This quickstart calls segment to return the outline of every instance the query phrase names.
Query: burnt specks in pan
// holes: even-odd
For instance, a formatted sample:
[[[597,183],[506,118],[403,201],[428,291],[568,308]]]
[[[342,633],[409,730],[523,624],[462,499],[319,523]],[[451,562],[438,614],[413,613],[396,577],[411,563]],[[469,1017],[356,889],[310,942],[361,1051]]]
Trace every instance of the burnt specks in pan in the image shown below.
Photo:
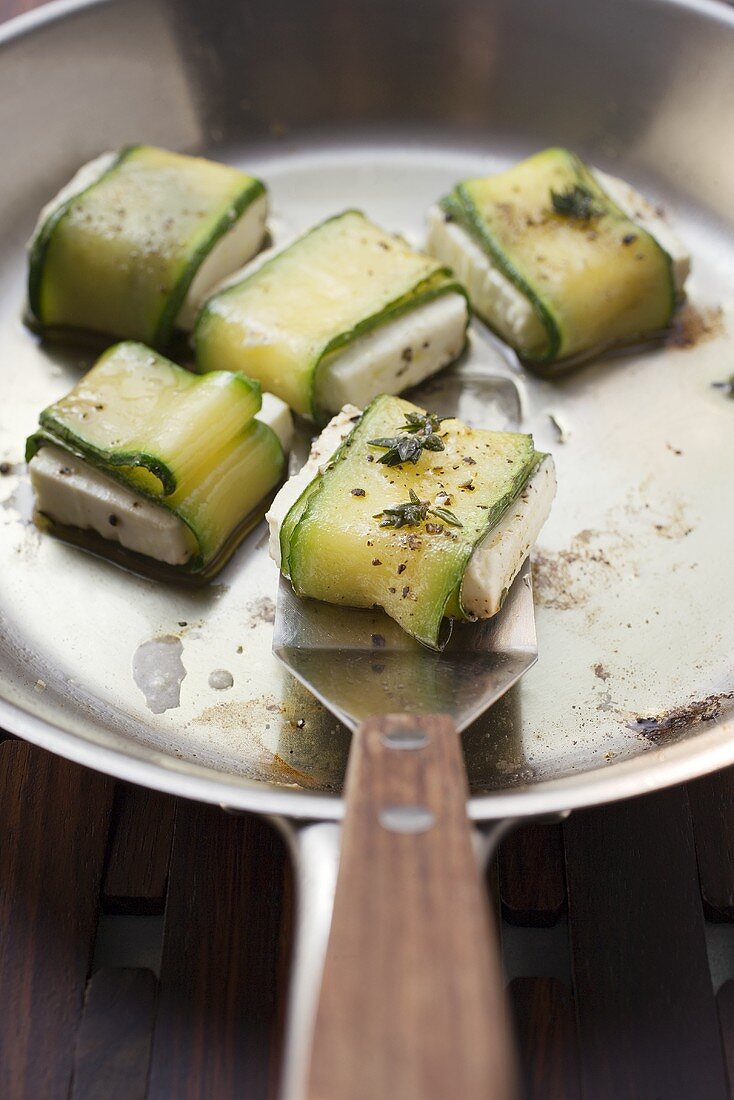
[[[263,597],[248,603],[246,608],[249,618],[249,625],[252,630],[261,624],[272,624],[275,620],[275,605],[273,600],[268,597]]]
[[[366,497],[365,489],[357,487],[350,490],[351,495],[355,497]]]
[[[669,333],[666,339],[666,346],[672,348],[689,349],[716,338],[724,333],[725,329],[722,307],[697,308],[688,302],[674,317]]]
[[[629,723],[629,728],[656,744],[669,739],[668,735],[685,732],[698,725],[718,721],[725,709],[724,704],[734,699],[734,692],[712,695],[702,700],[698,700],[656,715],[638,717]]]
[[[385,647],[386,643],[386,639],[382,634],[378,633],[373,633],[371,636],[371,643],[373,647],[377,648],[381,648]]]
[[[628,246],[634,243],[638,239],[637,234],[633,233],[628,233],[623,236],[622,241],[622,245]]]

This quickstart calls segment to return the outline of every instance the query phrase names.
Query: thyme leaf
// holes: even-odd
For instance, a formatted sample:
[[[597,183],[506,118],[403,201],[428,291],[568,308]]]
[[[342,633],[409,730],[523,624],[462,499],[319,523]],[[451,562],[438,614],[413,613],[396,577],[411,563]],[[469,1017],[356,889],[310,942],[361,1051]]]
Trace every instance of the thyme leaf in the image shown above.
[[[442,421],[449,418],[430,413],[425,414],[409,412],[405,414],[405,423],[399,427],[400,434],[390,437],[384,437],[368,441],[368,445],[385,449],[385,453],[377,460],[390,467],[400,465],[405,462],[417,463],[424,449],[435,452],[445,450],[444,444],[437,432]]]
[[[417,463],[423,451],[423,441],[418,437],[406,435],[380,438],[367,441],[369,446],[385,449],[385,453],[377,461],[391,467],[399,465],[405,462]]]
[[[399,528],[406,526],[417,526],[425,520],[428,515],[432,515],[453,526],[463,527],[463,525],[451,511],[443,507],[432,508],[429,502],[420,500],[414,490],[409,489],[409,501],[385,509],[377,514],[372,518],[383,517],[379,527]]]
[[[428,508],[428,513],[442,520],[450,525],[462,527],[463,525],[458,519],[452,511],[444,507]]]
[[[437,432],[442,422],[450,417],[441,417],[433,413],[417,413],[409,412],[405,414],[405,424],[401,426],[401,430],[410,433],[414,433],[421,432],[425,434],[429,434]]]
[[[575,184],[563,192],[556,192],[552,188],[550,192],[553,209],[556,214],[582,221],[588,221],[603,214],[602,208],[598,205],[592,192],[582,184]]]

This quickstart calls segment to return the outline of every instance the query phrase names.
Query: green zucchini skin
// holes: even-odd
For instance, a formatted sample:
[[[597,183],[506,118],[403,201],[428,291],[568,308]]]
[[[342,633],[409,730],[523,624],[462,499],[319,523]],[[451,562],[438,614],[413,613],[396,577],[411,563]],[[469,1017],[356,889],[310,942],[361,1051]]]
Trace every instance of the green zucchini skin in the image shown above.
[[[377,310],[366,309],[364,315],[354,319],[344,328],[339,327],[310,350],[302,362],[303,381],[296,386],[281,376],[288,373],[287,364],[278,362],[265,366],[258,364],[258,347],[243,347],[242,332],[246,333],[251,316],[244,307],[237,322],[226,318],[227,305],[265,281],[277,286],[278,274],[284,259],[289,261],[296,248],[303,252],[325,232],[349,219],[357,219],[370,233],[377,231],[382,237],[382,246],[394,240],[370,223],[360,210],[348,210],[326,219],[240,281],[216,294],[202,307],[194,332],[196,369],[201,372],[217,369],[239,369],[260,381],[264,388],[285,400],[294,411],[320,425],[324,424],[331,414],[319,405],[317,398],[317,378],[326,360],[336,352],[342,351],[361,337],[446,294],[458,293],[467,301],[467,319],[465,333],[468,329],[471,308],[465,288],[454,278],[450,269],[426,257],[421,276],[393,299],[381,302]],[[303,270],[302,285],[305,291],[310,278],[306,260]],[[292,324],[291,333],[298,338],[298,326]],[[402,246],[414,258],[420,255]]]
[[[621,240],[629,228],[645,243],[648,254],[656,258],[661,272],[658,288],[659,302],[655,322],[642,332],[615,334],[615,318],[611,318],[603,340],[568,348],[563,312],[547,293],[543,293],[540,283],[522,270],[510,250],[502,244],[493,228],[491,215],[477,203],[473,190],[496,179],[513,177],[513,168],[499,177],[461,182],[438,204],[448,219],[460,225],[481,248],[499,270],[524,296],[540,321],[546,333],[545,347],[532,349],[516,346],[519,355],[527,364],[541,367],[565,360],[570,363],[615,345],[628,343],[658,335],[667,328],[680,301],[676,291],[671,257],[648,231],[628,217],[609,196],[579,157],[566,149],[551,148],[515,167],[522,168],[536,161],[542,171],[546,164],[564,168],[568,184],[581,186],[593,197],[601,212],[601,224],[605,230],[611,226]],[[552,225],[554,217],[548,186],[548,204],[544,215]],[[586,233],[589,225],[579,221],[578,233]],[[514,202],[515,198],[508,186],[507,199]],[[528,231],[528,236],[539,231],[534,227]],[[483,318],[492,328],[491,319]]]
[[[286,463],[283,448],[273,429],[255,417],[261,406],[260,385],[244,376],[223,372],[203,378],[189,373],[140,343],[126,342],[110,348],[70,393],[41,413],[39,429],[26,440],[26,459],[29,463],[42,446],[52,444],[91,465],[136,494],[175,514],[192,531],[198,550],[183,566],[167,566],[150,558],[154,572],[167,575],[190,574],[206,578],[223,565],[239,541],[262,513],[272,491],[283,479]],[[52,525],[66,540],[88,545],[108,558],[129,560],[133,567],[144,555],[116,546],[91,532],[72,532],[60,525]]]
[[[28,290],[25,322],[34,332],[47,338],[65,341],[95,342],[105,338],[135,338],[163,351],[170,347],[176,328],[176,321],[191,285],[200,267],[217,243],[255,200],[267,192],[262,182],[230,167],[141,145],[131,145],[121,150],[101,175],[80,192],[69,197],[51,213],[35,234],[29,249]],[[145,263],[159,256],[154,237],[147,254],[145,242],[132,244],[123,258],[127,273],[120,289],[120,322],[107,318],[100,323],[91,305],[77,315],[70,306],[69,315],[51,316],[44,299],[49,290],[49,269],[69,219],[80,212],[104,188],[112,188],[123,172],[134,173],[137,163],[144,171],[146,159],[161,157],[163,170],[170,171],[171,165],[181,165],[179,202],[204,205],[200,215],[208,221],[206,234],[186,251],[185,259],[172,260],[164,274],[146,273]],[[155,225],[172,218],[164,201],[156,208],[156,197],[152,192],[148,195],[136,195],[137,204],[150,204],[144,212]],[[220,192],[208,196],[196,194],[196,172],[216,172],[222,172]],[[146,277],[150,284],[147,293],[149,308],[137,312],[126,305],[126,296],[139,297]],[[119,258],[111,253],[107,267],[103,263],[101,275],[120,281]],[[119,194],[110,196],[117,202],[125,202],[124,180]],[[124,241],[125,226],[120,224],[120,241]],[[155,164],[149,165],[154,180]]]
[[[440,632],[444,615],[469,618],[461,605],[461,585],[466,568],[476,546],[494,526],[519,494],[542,457],[534,448],[530,435],[476,430],[451,419],[440,426],[445,448],[442,452],[423,452],[418,462],[389,467],[377,461],[369,440],[398,432],[406,413],[424,412],[403,399],[380,395],[367,409],[321,474],[312,481],[290,509],[281,526],[281,567],[298,595],[356,607],[381,606],[404,630],[430,649],[441,649]],[[456,525],[430,517],[397,529],[380,523],[385,509],[406,500],[412,490],[420,500],[432,501],[440,490],[449,494]]]
[[[26,324],[39,334],[43,333],[44,327],[42,319],[41,290],[45,262],[51,240],[58,225],[68,213],[73,202],[81,199],[99,182],[99,178],[78,194],[67,199],[42,224],[31,241],[28,259],[28,294],[26,314]],[[137,146],[130,145],[122,148],[103,175],[115,170],[133,151]]]

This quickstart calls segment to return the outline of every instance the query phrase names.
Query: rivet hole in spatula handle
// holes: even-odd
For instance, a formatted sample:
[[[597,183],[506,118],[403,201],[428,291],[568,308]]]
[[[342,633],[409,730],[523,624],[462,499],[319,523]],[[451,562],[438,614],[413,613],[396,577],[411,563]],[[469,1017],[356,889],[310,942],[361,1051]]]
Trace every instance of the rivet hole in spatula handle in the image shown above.
[[[391,716],[367,721],[354,736],[346,784],[346,813],[335,904],[316,1022],[306,1100],[514,1100],[516,1093],[514,1062],[505,1005],[501,962],[482,875],[474,852],[466,807],[468,789],[459,736],[450,718]]]

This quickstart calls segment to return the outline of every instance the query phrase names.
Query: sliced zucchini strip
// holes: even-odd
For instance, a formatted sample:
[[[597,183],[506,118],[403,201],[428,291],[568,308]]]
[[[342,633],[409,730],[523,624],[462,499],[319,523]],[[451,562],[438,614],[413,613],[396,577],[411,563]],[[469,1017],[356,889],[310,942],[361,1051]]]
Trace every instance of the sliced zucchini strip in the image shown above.
[[[192,531],[197,547],[184,569],[194,572],[205,570],[245,519],[282,478],[285,462],[283,447],[275,431],[255,417],[261,405],[259,384],[236,372],[216,372],[203,377],[191,374],[139,343],[127,342],[111,347],[70,393],[41,413],[39,431],[29,438],[26,451],[27,462],[45,445],[56,445],[177,516]]]
[[[319,405],[316,382],[321,367],[361,336],[449,292],[465,293],[448,271],[436,261],[410,248],[403,240],[382,231],[359,212],[351,210],[323,222],[253,272],[213,296],[202,309],[195,332],[196,362],[200,372],[218,369],[239,370],[260,381],[264,389],[284,399],[298,414],[323,421],[326,410]]]
[[[373,401],[324,470],[307,487],[288,512],[281,527],[281,568],[290,578],[296,594],[355,607],[381,606],[403,629],[429,647],[437,648],[441,622],[446,614],[468,619],[461,600],[462,579],[473,551],[518,496],[541,458],[529,435],[472,429],[456,419],[445,420],[439,428],[443,451],[424,450],[418,460],[391,466],[377,460],[381,452],[369,441],[395,437],[409,413],[424,412],[404,399],[382,395]],[[414,500],[427,504],[434,510],[403,526],[386,526],[391,509]]]
[[[122,150],[82,189],[51,206],[31,242],[29,261],[28,308],[30,326],[48,335],[68,330],[84,330],[107,336],[138,339],[158,348],[168,346],[192,282],[214,248],[266,191],[262,182],[232,167],[139,144]],[[246,254],[234,257],[229,271],[249,258],[260,245],[265,231],[262,224]]]
[[[564,149],[554,148],[535,155],[499,175],[462,181],[440,204],[445,216],[459,225],[528,301],[540,324],[526,326],[533,342],[518,341],[515,348],[526,361],[542,363],[567,358],[658,333],[668,326],[677,301],[671,258],[654,237],[622,211],[603,189],[597,178],[577,156]]]

